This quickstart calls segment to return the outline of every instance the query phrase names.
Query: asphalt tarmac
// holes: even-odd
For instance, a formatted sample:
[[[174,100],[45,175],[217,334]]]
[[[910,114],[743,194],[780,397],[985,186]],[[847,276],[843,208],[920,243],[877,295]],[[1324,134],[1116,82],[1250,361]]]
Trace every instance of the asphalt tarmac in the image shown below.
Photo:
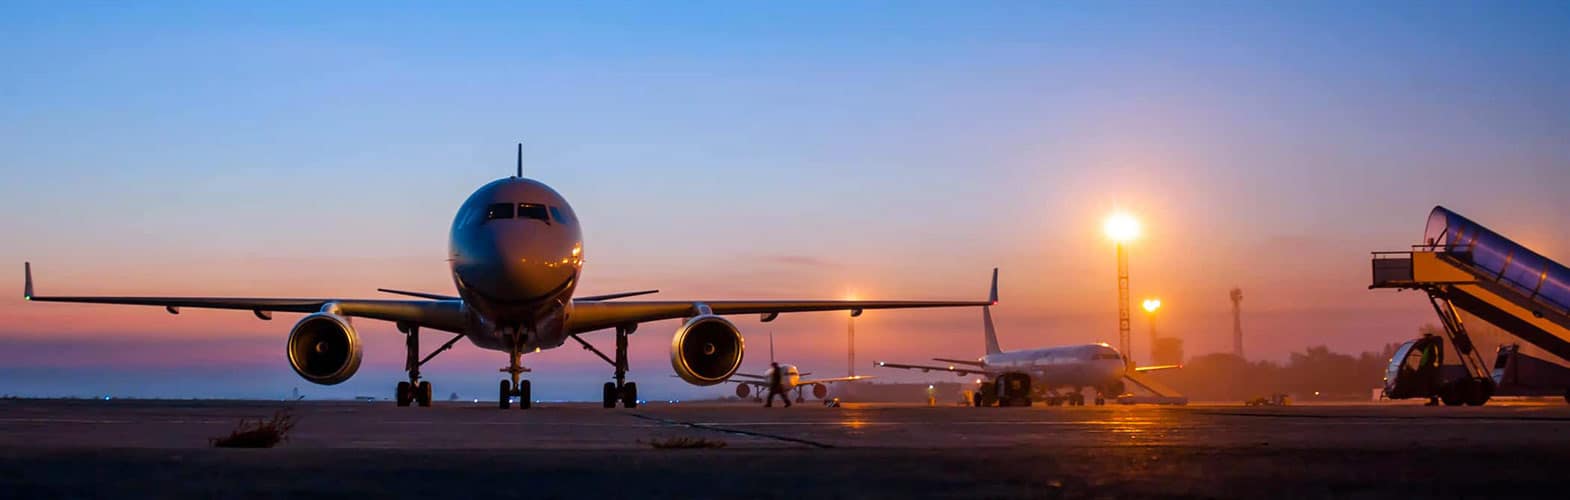
[[[529,410],[499,410],[488,404],[438,403],[434,408],[399,408],[385,402],[108,401],[0,400],[0,490],[6,498],[80,498],[193,497],[246,498],[313,497],[440,498],[464,496],[558,498],[607,497],[673,498],[1144,497],[1562,497],[1570,484],[1570,408],[1562,401],[1492,404],[1479,408],[1428,408],[1410,405],[1323,405],[1253,408],[1232,405],[980,408],[848,404],[834,409],[810,402],[787,409],[738,404],[654,404],[630,410],[574,404],[545,404]],[[217,449],[208,440],[228,434],[241,419],[265,418],[286,407],[297,423],[285,442],[273,449]],[[651,444],[675,438],[698,438],[726,445],[720,449],[656,449]]]

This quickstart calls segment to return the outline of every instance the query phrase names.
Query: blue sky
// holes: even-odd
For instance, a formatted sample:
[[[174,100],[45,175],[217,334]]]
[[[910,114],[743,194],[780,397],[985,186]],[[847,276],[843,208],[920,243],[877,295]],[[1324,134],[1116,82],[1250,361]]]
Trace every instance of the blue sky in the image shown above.
[[[1570,6],[1559,2],[950,3],[942,2],[461,4],[362,3],[6,3],[0,10],[0,200],[3,262],[33,260],[58,292],[365,295],[377,286],[450,290],[442,259],[453,209],[475,186],[511,172],[513,142],[526,142],[526,172],[565,193],[586,223],[586,292],[655,287],[686,297],[871,295],[909,298],[970,296],[992,266],[1003,266],[1006,298],[998,321],[1027,344],[1106,340],[1114,324],[1110,257],[1097,231],[1101,217],[1116,206],[1141,215],[1149,233],[1134,253],[1136,295],[1161,295],[1172,310],[1162,329],[1185,335],[1190,355],[1226,348],[1226,289],[1242,285],[1264,320],[1258,354],[1273,359],[1316,342],[1355,352],[1402,339],[1427,318],[1420,299],[1364,291],[1368,251],[1401,248],[1418,238],[1428,208],[1442,203],[1562,261],[1570,258],[1570,63]],[[164,339],[200,327],[227,336],[281,340],[286,325],[218,315],[170,319],[142,309],[22,309],[16,300],[0,305],[0,339]],[[956,313],[881,320],[921,331],[888,356],[962,354],[976,342],[943,329],[969,328],[972,314]],[[842,318],[821,316],[782,326],[781,343],[809,361],[838,366]],[[565,370],[593,370],[596,361],[572,349],[541,362]],[[638,354],[660,375],[662,324]],[[470,352],[486,368],[451,368],[489,377],[500,354]],[[396,368],[397,356],[369,365]]]

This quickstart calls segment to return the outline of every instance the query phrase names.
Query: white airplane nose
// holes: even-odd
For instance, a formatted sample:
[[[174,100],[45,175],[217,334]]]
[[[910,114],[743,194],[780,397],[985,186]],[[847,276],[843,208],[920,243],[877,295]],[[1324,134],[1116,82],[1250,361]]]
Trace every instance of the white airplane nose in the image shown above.
[[[493,233],[486,244],[471,246],[474,255],[465,257],[458,270],[465,283],[491,299],[512,302],[527,302],[547,299],[571,285],[582,262],[581,245],[574,241],[563,241],[546,231],[513,231]]]

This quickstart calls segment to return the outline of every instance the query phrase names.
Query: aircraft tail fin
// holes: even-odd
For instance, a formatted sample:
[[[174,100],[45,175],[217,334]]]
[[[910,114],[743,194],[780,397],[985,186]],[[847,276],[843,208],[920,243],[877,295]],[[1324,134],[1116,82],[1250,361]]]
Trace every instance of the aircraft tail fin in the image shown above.
[[[34,288],[30,265],[30,262],[24,262],[24,273],[25,277],[24,290],[24,300],[31,300],[34,295]]]
[[[998,268],[994,268],[991,281],[989,299],[990,303],[994,305],[998,303],[999,299],[998,288],[998,278],[999,270]]]
[[[996,332],[990,311],[990,307],[983,307],[984,332],[986,344],[986,354],[997,354],[1002,352],[998,342]]]

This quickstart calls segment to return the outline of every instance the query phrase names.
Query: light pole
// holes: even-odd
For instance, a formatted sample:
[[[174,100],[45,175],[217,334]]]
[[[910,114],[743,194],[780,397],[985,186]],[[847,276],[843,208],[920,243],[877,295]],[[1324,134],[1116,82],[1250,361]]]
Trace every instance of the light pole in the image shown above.
[[[1157,329],[1157,311],[1162,305],[1160,298],[1151,298],[1143,301],[1142,306],[1147,313],[1150,333],[1149,347],[1150,353],[1150,359],[1152,364],[1158,364],[1156,360],[1158,356],[1157,351],[1158,336]]]
[[[1127,365],[1133,366],[1131,361],[1129,275],[1126,244],[1138,238],[1140,230],[1139,222],[1127,213],[1115,213],[1106,219],[1103,229],[1108,237],[1115,243],[1118,272],[1119,310],[1119,333],[1120,349]]]
[[[847,364],[847,373],[849,377],[856,377],[855,362],[855,319],[860,313],[859,309],[849,314],[847,325],[847,353],[848,357]],[[845,297],[845,300],[850,301],[858,300],[856,292],[848,292]]]

